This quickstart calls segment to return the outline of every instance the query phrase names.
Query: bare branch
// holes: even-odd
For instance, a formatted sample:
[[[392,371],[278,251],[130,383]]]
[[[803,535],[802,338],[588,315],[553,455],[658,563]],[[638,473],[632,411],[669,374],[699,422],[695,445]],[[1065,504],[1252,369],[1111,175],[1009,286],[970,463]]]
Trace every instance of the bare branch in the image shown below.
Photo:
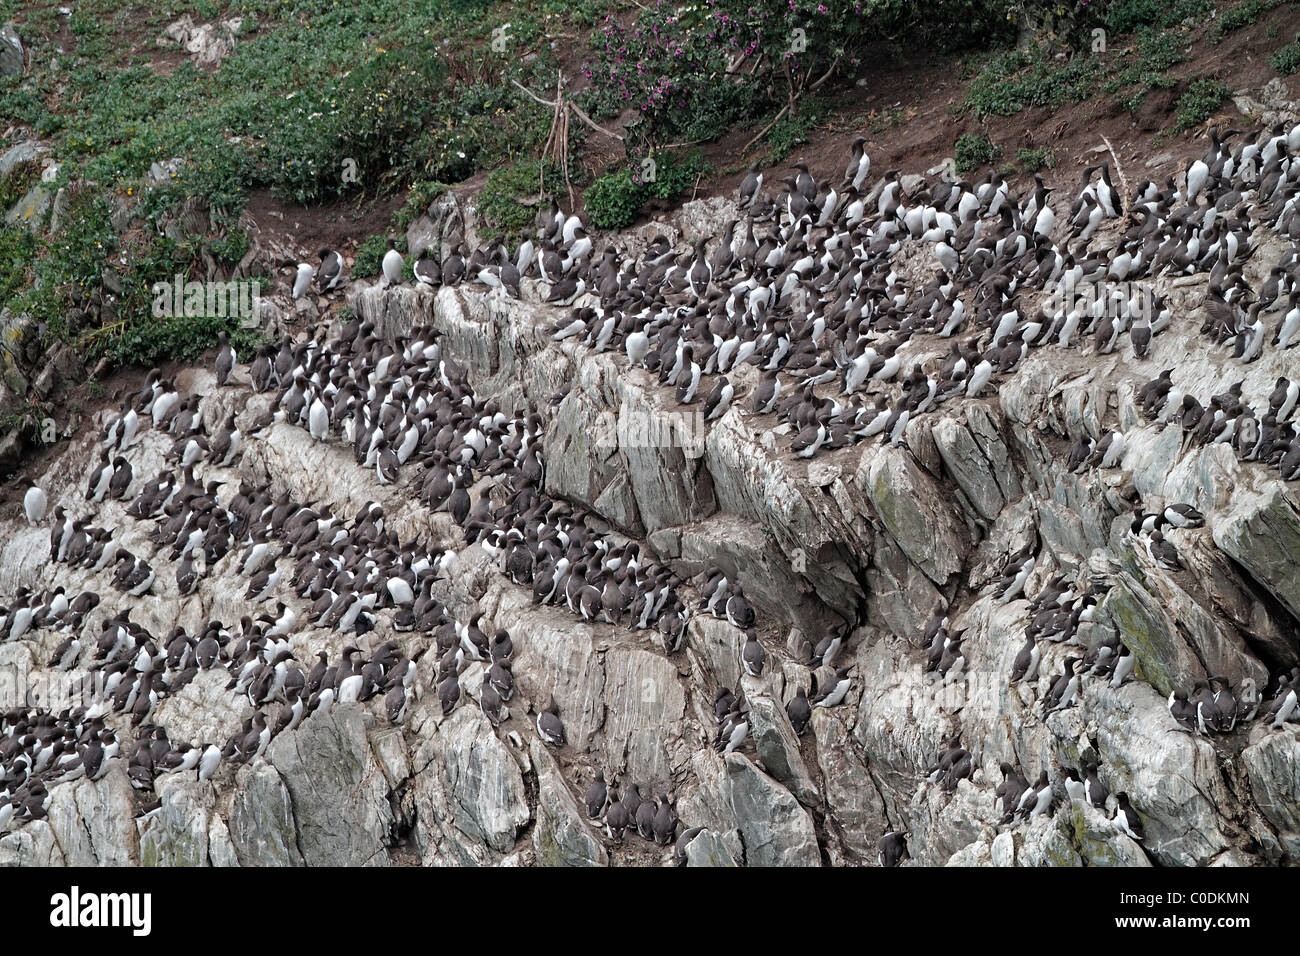
[[[625,138],[621,135],[605,129],[596,123],[579,107],[571,100],[566,101],[570,109],[574,112],[586,123],[591,127],[607,136],[622,141]]]
[[[1121,187],[1121,215],[1127,213],[1129,191],[1128,182],[1117,154],[1114,148],[1107,137],[1103,134],[1101,137],[1112,157],[1115,163],[1117,173],[1120,179]]]
[[[748,151],[756,142],[769,132],[789,109],[788,104],[780,110],[769,124],[765,127],[742,148],[741,153]]]
[[[558,102],[554,101],[547,101],[542,99],[512,78],[511,82],[523,92],[538,103],[544,106],[554,109],[558,108]]]

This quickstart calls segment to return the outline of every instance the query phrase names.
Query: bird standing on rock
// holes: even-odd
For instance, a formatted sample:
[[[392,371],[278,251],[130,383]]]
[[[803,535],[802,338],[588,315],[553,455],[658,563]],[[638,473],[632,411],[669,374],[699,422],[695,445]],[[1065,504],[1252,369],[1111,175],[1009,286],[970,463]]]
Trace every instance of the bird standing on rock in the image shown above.
[[[559,716],[559,709],[553,694],[547,705],[538,715],[536,723],[538,733],[544,742],[552,746],[561,747],[565,745],[566,741],[565,731]]]
[[[381,267],[384,278],[389,285],[397,285],[401,283],[404,263],[402,255],[396,250],[395,240],[388,238],[387,243],[387,250],[382,258]]]

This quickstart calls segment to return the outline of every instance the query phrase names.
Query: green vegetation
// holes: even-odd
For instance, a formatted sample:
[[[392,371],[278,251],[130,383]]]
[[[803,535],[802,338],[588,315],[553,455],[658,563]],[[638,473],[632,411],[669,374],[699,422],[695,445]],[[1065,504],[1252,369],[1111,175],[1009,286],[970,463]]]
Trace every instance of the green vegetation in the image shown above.
[[[265,340],[254,331],[242,328],[237,319],[208,316],[195,317],[145,317],[127,327],[109,330],[112,334],[95,337],[89,341],[91,357],[107,357],[115,364],[132,364],[149,366],[172,359],[193,360],[216,341],[218,331],[227,331],[236,350],[247,355]]]
[[[1001,154],[1001,148],[991,142],[985,133],[969,133],[961,136],[956,142],[954,156],[957,171],[963,174],[992,165]]]
[[[1104,92],[1117,96],[1129,111],[1136,112],[1144,101],[1147,93],[1152,89],[1173,87],[1178,82],[1166,71],[1185,60],[1182,44],[1176,34],[1143,28],[1134,54],[1124,57],[1123,65],[1113,73],[1103,86]]]
[[[249,190],[267,187],[283,198],[306,204],[428,177],[454,181],[506,156],[529,149],[545,135],[544,110],[518,93],[509,83],[553,75],[551,58],[537,21],[513,23],[506,51],[496,53],[489,42],[494,24],[483,16],[483,4],[461,0],[361,0],[346,4],[317,0],[298,4],[291,21],[279,22],[283,5],[264,0],[242,0],[229,14],[256,17],[256,30],[242,30],[229,56],[210,74],[187,60],[170,72],[117,62],[109,38],[139,12],[123,0],[88,0],[77,5],[67,22],[78,43],[60,65],[66,86],[58,112],[44,110],[41,98],[50,93],[51,78],[42,74],[33,90],[11,79],[0,90],[0,102],[56,142],[58,155],[82,168],[76,173],[119,189],[143,176],[152,162],[181,154],[188,159],[175,184],[186,195],[201,195],[216,208],[237,210]],[[521,61],[524,52],[536,53],[528,66]]]
[[[239,218],[254,192],[297,204],[365,203],[379,196],[405,195],[388,228],[397,237],[449,186],[487,172],[479,204],[486,226],[515,238],[562,183],[564,170],[539,162],[554,114],[518,87],[550,100],[563,64],[579,63],[587,84],[575,101],[597,118],[628,117],[625,159],[590,183],[577,159],[568,170],[596,227],[620,227],[636,220],[647,204],[689,195],[707,169],[690,147],[743,126],[770,127],[745,161],[785,162],[832,116],[830,92],[860,75],[867,58],[892,50],[910,57],[1009,43],[1024,20],[1058,40],[971,58],[976,75],[961,108],[980,118],[1083,102],[1102,91],[1136,111],[1152,89],[1173,87],[1191,32],[1215,12],[1215,0],[1113,0],[1080,5],[1041,0],[720,0],[684,5],[623,0],[232,0],[78,0],[67,16],[36,0],[0,0],[0,20],[17,19],[34,64],[24,76],[0,79],[0,114],[49,141],[62,166],[52,188],[65,190],[62,230],[53,238],[0,227],[0,306],[29,313],[56,337],[75,342],[88,356],[135,362],[193,355],[216,325],[152,317],[149,289],[160,278],[232,275],[250,248]],[[168,24],[187,12],[198,22],[240,18],[235,44],[217,68],[201,68],[174,46],[154,44]],[[1220,83],[1199,79],[1189,83],[1177,105],[1179,130],[1204,122],[1227,94]],[[1218,11],[1217,36],[1255,22],[1286,0],[1245,0]],[[957,142],[958,166],[967,170],[998,162],[1002,151],[980,133]],[[40,176],[35,163],[19,165],[0,185],[0,206],[11,206]],[[362,241],[354,272],[377,275],[387,233]],[[1269,60],[1280,73],[1300,69],[1300,48],[1290,43]],[[1046,148],[1018,150],[1015,162],[1026,171],[1052,164]],[[905,121],[897,105],[869,121],[876,134]],[[1109,52],[1098,56],[1088,44],[1094,25],[1108,31]],[[575,121],[568,132],[570,152],[595,132]]]
[[[661,153],[650,157],[654,167],[637,164],[615,170],[595,180],[583,193],[586,212],[592,224],[600,228],[621,228],[634,222],[645,202],[651,199],[670,200],[680,195],[706,175],[708,168],[698,154],[677,155]],[[653,168],[654,179],[643,178],[645,171]]]
[[[435,180],[424,180],[414,184],[409,188],[406,199],[394,215],[394,228],[403,233],[417,217],[424,213],[433,202],[447,190],[447,185]]]
[[[358,246],[351,274],[365,278],[380,276],[383,258],[387,251],[387,236],[373,235],[363,240]],[[395,248],[402,253],[406,253],[406,243],[404,238],[393,236]]]
[[[535,160],[527,160],[497,169],[490,174],[478,198],[478,208],[488,226],[501,231],[515,238],[533,223],[539,203],[544,199],[543,186],[552,193],[563,184],[563,172],[553,165]]]
[[[1292,0],[1244,0],[1246,1],[1221,12],[1210,34],[1215,43],[1221,41],[1227,34],[1255,23],[1262,15]]]
[[[36,242],[31,233],[25,230],[7,229],[0,231],[0,303],[7,302],[24,287],[28,279],[28,272],[36,250]]]
[[[796,120],[825,84],[856,76],[873,46],[882,43],[898,54],[913,55],[918,50],[940,53],[969,48],[992,39],[1005,40],[1014,37],[1016,21],[1025,5],[1014,0],[870,0],[714,0],[700,4],[637,4],[641,11],[633,20],[607,17],[593,43],[596,53],[582,69],[591,86],[583,104],[597,116],[611,117],[632,109],[638,119],[629,125],[630,144],[641,149],[715,138],[739,122],[759,114]],[[1050,4],[1034,0],[1028,6],[1045,9]]]
[[[1222,102],[1231,92],[1227,86],[1218,80],[1206,79],[1196,79],[1191,82],[1176,104],[1176,122],[1173,130],[1175,134],[1199,125],[1207,120],[1218,108]]]
[[[668,201],[676,198],[695,186],[701,178],[709,174],[710,169],[697,152],[687,153],[661,153],[656,156],[656,177],[645,185],[648,193],[652,198]]]
[[[977,60],[978,71],[961,106],[978,116],[1010,116],[1033,106],[1057,107],[1090,99],[1100,91],[1112,97],[1127,110],[1137,113],[1152,90],[1176,88],[1181,81],[1171,71],[1187,61],[1187,49],[1203,32],[1213,40],[1258,20],[1263,14],[1291,0],[1249,0],[1217,11],[1213,0],[1116,0],[1108,4],[1095,4],[1089,14],[1079,14],[1065,43],[1050,47],[1040,43],[990,54]],[[1178,101],[1172,134],[1194,127],[1213,114],[1229,91],[1219,80],[1193,76]],[[1300,49],[1282,47],[1270,61],[1280,73],[1300,69]],[[1105,51],[1095,48],[1094,29],[1104,31]]]
[[[1036,148],[1022,148],[1017,151],[1016,161],[1021,171],[1028,173],[1032,173],[1044,168],[1050,168],[1054,166],[1054,157],[1050,148],[1044,147]]]
[[[904,108],[900,104],[889,108],[879,115],[874,115],[870,121],[870,131],[874,134],[878,134],[888,129],[895,127],[903,122],[905,114]]]
[[[793,117],[787,116],[776,122],[765,138],[767,149],[764,158],[765,163],[774,164],[780,162],[790,155],[798,146],[806,144],[809,140],[809,134],[824,118],[824,111],[819,103],[814,103]]]
[[[1164,30],[1178,26],[1185,21],[1202,21],[1215,13],[1214,0],[1115,0],[1101,16],[1100,25],[1109,33],[1117,35],[1133,33],[1144,27]]]
[[[1287,75],[1294,74],[1300,70],[1300,34],[1295,41],[1280,48],[1271,55],[1269,61],[1271,67],[1279,73]]]
[[[30,189],[40,178],[40,165],[35,162],[18,163],[5,178],[0,180],[0,211],[6,210],[27,193]]]
[[[18,11],[13,3],[0,4],[0,20],[18,14],[36,65],[25,77],[0,79],[0,111],[49,140],[63,165],[55,184],[78,194],[59,234],[50,240],[11,229],[0,231],[0,304],[33,315],[54,336],[77,343],[86,358],[145,362],[196,355],[226,320],[155,319],[150,313],[152,283],[175,274],[201,279],[204,253],[231,271],[249,250],[238,216],[255,189],[304,205],[407,189],[407,200],[393,220],[400,233],[447,184],[537,151],[550,127],[551,113],[516,89],[515,81],[544,95],[554,82],[556,60],[545,30],[563,12],[554,0],[514,3],[504,45],[493,43],[499,23],[486,15],[487,0],[302,0],[291,9],[273,0],[245,0],[183,9],[177,4],[145,5],[136,0],[81,0],[67,18],[48,8]],[[200,69],[173,48],[162,53],[180,61],[160,70],[151,40],[185,11],[197,19],[243,18],[233,49],[215,70]],[[39,171],[28,163],[0,184],[0,205],[8,206],[35,181]],[[177,156],[184,160],[154,185],[142,185],[153,166]],[[121,37],[136,39],[147,37],[141,56],[125,54]],[[378,270],[378,257],[362,255],[359,273]],[[104,263],[116,259],[111,290],[104,288]],[[592,23],[596,6],[588,1],[578,11]],[[60,45],[58,74],[46,66]]]
[[[636,182],[630,169],[621,169],[599,177],[584,192],[584,202],[588,217],[592,224],[600,228],[621,228],[632,224],[645,200],[643,187]]]
[[[1058,107],[1068,103],[1078,103],[1092,96],[1096,91],[1101,70],[1100,61],[1093,55],[1079,52],[1061,61],[1044,45],[1036,44],[1031,47],[1006,51],[993,57],[970,85],[965,105],[979,117],[990,115],[1010,116],[1032,106]]]
[[[219,329],[230,331],[234,342],[249,346],[255,333],[240,328],[236,317],[174,317],[153,315],[153,284],[179,274],[190,280],[192,263],[198,258],[201,238],[180,243],[149,229],[131,229],[120,237],[111,226],[112,202],[107,196],[85,189],[75,192],[69,204],[67,225],[54,240],[45,240],[25,231],[9,230],[0,233],[0,260],[12,254],[25,262],[29,282],[19,289],[11,278],[0,294],[15,311],[27,312],[47,322],[52,336],[75,343],[87,364],[105,357],[115,364],[153,364],[170,358],[193,359],[213,342]],[[97,323],[90,324],[91,311],[97,311]]]

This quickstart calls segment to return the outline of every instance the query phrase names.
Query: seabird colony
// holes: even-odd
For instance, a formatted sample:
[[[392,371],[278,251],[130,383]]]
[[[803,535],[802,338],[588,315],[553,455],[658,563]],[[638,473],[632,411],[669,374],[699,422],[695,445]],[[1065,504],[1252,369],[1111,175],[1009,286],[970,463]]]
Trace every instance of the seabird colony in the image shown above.
[[[338,704],[382,698],[382,713],[399,725],[423,693],[417,661],[433,652],[437,703],[444,716],[468,701],[458,675],[475,660],[488,670],[476,703],[495,729],[510,721],[515,643],[528,637],[453,618],[433,587],[456,572],[456,551],[400,538],[374,500],[349,516],[244,479],[227,495],[241,451],[281,421],[350,448],[358,465],[456,521],[466,546],[479,543],[515,585],[584,619],[651,633],[666,655],[680,650],[690,616],[709,613],[745,631],[740,667],[760,677],[768,657],[744,592],[716,568],[691,585],[631,542],[605,535],[583,510],[544,494],[543,418],[478,396],[428,325],[388,341],[354,316],[329,340],[323,326],[259,349],[246,370],[254,392],[274,392],[269,410],[252,421],[233,412],[209,435],[199,395],[183,395],[156,369],[107,422],[82,504],[60,504],[48,518],[50,559],[100,581],[112,592],[21,589],[0,612],[0,640],[31,640],[44,630],[66,634],[47,666],[80,673],[94,703],[57,712],[21,707],[0,718],[0,831],[45,814],[52,786],[102,777],[113,760],[126,759],[131,783],[148,792],[158,774],[192,772],[205,781],[263,755],[272,739]],[[574,308],[551,332],[597,350],[618,350],[711,422],[738,397],[729,375],[747,362],[761,372],[747,411],[789,425],[791,453],[805,459],[867,440],[905,445],[908,424],[946,403],[988,395],[1033,349],[1115,351],[1126,340],[1136,359],[1178,318],[1163,299],[1134,284],[1117,311],[1100,295],[1075,300],[1039,294],[1208,273],[1202,334],[1228,365],[1300,344],[1300,125],[1247,135],[1211,129],[1205,155],[1187,164],[1183,184],[1140,182],[1124,201],[1105,162],[1089,168],[1067,214],[1039,175],[1023,197],[991,169],[977,181],[923,181],[909,192],[895,169],[872,185],[864,138],[856,140],[842,181],[819,182],[801,162],[770,197],[756,168],[739,185],[740,218],[683,252],[661,237],[636,251],[615,237],[598,249],[578,218],[553,207],[511,256],[503,236],[471,252],[460,242],[439,262],[423,251],[412,270],[417,286],[479,282],[518,299],[522,278],[542,280],[548,304]],[[1269,395],[1243,396],[1241,384],[1200,399],[1177,388],[1168,369],[1140,387],[1137,400],[1149,420],[1180,429],[1189,443],[1227,443],[1240,459],[1300,481],[1296,381],[1281,376]],[[1224,734],[1257,717],[1276,728],[1299,719],[1300,670],[1275,676],[1271,696],[1214,676],[1168,699],[1175,726],[1195,734]],[[166,573],[187,596],[215,572],[244,579],[249,614],[159,636],[131,620],[132,603]],[[586,814],[617,841],[629,828],[684,857],[699,827],[681,829],[670,794],[644,797],[635,781],[607,782],[602,770],[585,789]],[[214,667],[255,710],[229,740],[172,740],[151,719],[159,702]],[[1035,680],[1043,641],[1073,645],[1107,585],[1058,575],[1029,602],[1023,645],[1007,681]],[[1117,640],[1068,657],[1039,704],[1040,717],[1079,704],[1082,679],[1130,680],[1134,655]],[[795,687],[786,709],[797,734],[808,727],[812,708],[837,706],[849,691],[851,667],[835,667],[849,629],[837,629],[813,646],[810,663],[834,670],[822,687]],[[1164,528],[1200,528],[1205,519],[1185,503],[1148,513],[1137,502],[1131,529],[1162,569],[1182,567]],[[1114,809],[1115,830],[1141,841],[1142,819],[1123,793],[1110,797],[1094,766],[1063,769],[1067,798]],[[995,795],[1007,823],[1051,812],[1054,796],[1046,768],[1033,784],[1008,762]],[[963,675],[962,637],[941,602],[926,627],[926,670],[947,684]],[[748,702],[724,686],[712,689],[716,750],[735,751],[748,739]],[[126,516],[150,526],[151,555],[132,553],[96,520],[104,501],[130,501]],[[1123,434],[1078,435],[1066,462],[1072,472],[1120,465]],[[291,295],[334,293],[346,281],[342,255],[322,248],[318,266],[298,265]],[[1003,603],[1024,597],[1040,548],[1037,535],[1005,561],[994,594]],[[351,635],[339,658],[298,661],[287,638],[306,625]],[[1243,276],[1261,225],[1291,242],[1258,291]],[[922,778],[950,790],[976,765],[957,732]],[[530,704],[537,718],[510,731],[565,747],[563,716],[553,696]],[[134,473],[132,446],[151,427],[173,440],[167,466],[151,477]],[[899,264],[907,244],[934,257],[930,278],[913,284]],[[895,866],[908,856],[904,831],[881,837],[878,862]],[[361,650],[382,616],[386,630],[419,634],[409,657],[395,638]],[[46,522],[47,495],[29,479],[23,507],[30,524]],[[228,388],[238,360],[223,333],[215,366],[219,385]],[[404,260],[391,241],[381,264],[385,287],[403,282]],[[951,338],[949,353],[936,361],[910,357],[918,341]],[[1093,248],[1106,220],[1123,219],[1112,246]]]

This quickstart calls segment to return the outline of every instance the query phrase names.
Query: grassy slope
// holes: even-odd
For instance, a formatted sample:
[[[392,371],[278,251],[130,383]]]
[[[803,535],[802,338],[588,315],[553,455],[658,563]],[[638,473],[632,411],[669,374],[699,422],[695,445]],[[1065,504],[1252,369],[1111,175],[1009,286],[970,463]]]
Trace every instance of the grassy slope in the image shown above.
[[[286,209],[341,200],[364,203],[381,194],[410,196],[393,223],[398,229],[444,185],[490,170],[483,203],[497,226],[517,230],[530,216],[518,199],[535,191],[537,158],[550,126],[549,112],[517,92],[512,79],[546,94],[558,68],[573,77],[594,53],[592,31],[607,12],[629,18],[636,7],[556,0],[392,0],[200,3],[81,0],[67,17],[43,2],[0,1],[0,19],[17,19],[34,65],[21,80],[0,82],[0,112],[52,142],[70,198],[66,227],[48,249],[11,229],[0,234],[0,296],[11,309],[32,312],[55,336],[76,342],[88,360],[144,364],[196,355],[211,342],[221,321],[161,322],[148,315],[150,284],[177,271],[197,277],[206,258],[231,271],[247,247],[238,218],[250,195],[262,191]],[[1289,68],[1297,5],[1277,0],[1185,0],[1115,0],[1107,15],[1107,51],[1068,50],[1048,36],[1021,48],[920,66],[902,76],[902,95],[881,63],[866,91],[850,86],[806,102],[742,155],[740,149],[769,117],[753,117],[746,130],[714,129],[702,164],[693,161],[657,196],[611,177],[596,193],[624,221],[647,200],[667,202],[681,189],[724,189],[751,160],[773,165],[799,152],[835,164],[849,131],[902,143],[918,157],[954,150],[970,169],[986,162],[1028,171],[1053,162],[1059,146],[1034,133],[1043,120],[1069,108],[1085,123],[1094,114],[1138,114],[1163,95],[1162,136],[1199,125],[1219,107],[1233,77],[1201,76],[1203,53],[1241,30],[1265,35],[1279,72]],[[187,11],[199,22],[241,18],[235,49],[214,72],[197,68],[176,46],[156,43],[164,28]],[[613,158],[576,135],[574,174],[580,186]],[[929,141],[911,142],[926,125],[913,119],[951,86],[946,115],[932,121]],[[155,188],[140,187],[153,162],[184,156],[178,173]],[[205,227],[195,233],[163,228],[197,203]],[[123,288],[105,317],[100,291],[106,267]],[[378,233],[360,241],[358,268],[363,273],[383,241]],[[29,168],[0,186],[0,196],[30,182]],[[123,235],[112,225],[113,214],[132,217]],[[356,181],[343,174],[348,159],[356,161]]]

